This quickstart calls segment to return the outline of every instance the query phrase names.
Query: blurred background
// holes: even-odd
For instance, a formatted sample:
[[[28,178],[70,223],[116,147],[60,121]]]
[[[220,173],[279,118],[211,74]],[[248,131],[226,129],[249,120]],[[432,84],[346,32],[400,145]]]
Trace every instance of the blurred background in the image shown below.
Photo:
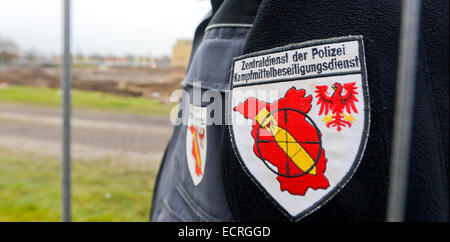
[[[175,103],[169,103],[169,96],[173,90],[179,89],[187,67],[195,28],[210,9],[210,1],[188,0],[73,0],[72,5],[72,149],[72,221],[148,221],[155,179],[164,150],[172,131],[169,114]],[[63,6],[61,0],[0,0],[0,221],[61,221],[61,95],[60,86]]]

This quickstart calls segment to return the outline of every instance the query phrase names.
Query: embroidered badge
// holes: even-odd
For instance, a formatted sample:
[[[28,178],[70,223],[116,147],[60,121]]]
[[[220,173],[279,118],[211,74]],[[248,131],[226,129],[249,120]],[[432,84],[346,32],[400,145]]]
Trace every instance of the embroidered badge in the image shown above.
[[[234,59],[231,86],[231,122],[230,131],[234,150],[245,171],[258,186],[279,207],[282,212],[293,220],[297,220],[317,209],[334,196],[349,180],[358,166],[364,151],[369,128],[369,100],[366,76],[363,41],[360,35],[325,40],[311,41],[247,55]]]
[[[186,132],[186,154],[189,172],[190,172],[194,185],[198,185],[201,181],[203,177],[205,169],[206,154],[207,148],[207,141],[206,137],[207,133],[206,124],[206,108],[192,105],[190,105],[189,112],[189,117],[188,126]]]

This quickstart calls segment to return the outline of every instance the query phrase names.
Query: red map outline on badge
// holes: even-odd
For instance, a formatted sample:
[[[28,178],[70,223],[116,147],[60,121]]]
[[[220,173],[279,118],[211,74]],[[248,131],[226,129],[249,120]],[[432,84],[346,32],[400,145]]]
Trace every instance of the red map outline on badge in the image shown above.
[[[277,180],[279,181],[281,191],[287,191],[293,195],[305,195],[308,189],[325,189],[329,187],[329,182],[324,173],[326,169],[327,160],[325,156],[325,151],[316,140],[320,139],[319,135],[316,129],[301,113],[307,114],[311,110],[312,95],[305,97],[306,90],[293,87],[286,92],[284,97],[272,103],[267,103],[259,100],[253,97],[249,97],[246,101],[237,105],[233,110],[242,114],[245,118],[253,120],[251,134],[254,140],[253,151],[255,155],[261,159],[269,162],[278,168]],[[315,161],[308,170],[300,165],[307,163],[308,159]],[[277,132],[270,132],[270,126],[276,127]],[[267,117],[274,118],[269,122]],[[261,118],[262,112],[266,118]],[[286,174],[290,176],[284,176],[279,174]]]
[[[200,147],[202,147],[203,149],[204,143],[203,145],[204,134],[199,133],[197,127],[193,125],[192,124],[189,128],[192,134],[192,149],[191,153],[195,161],[195,172],[197,176],[201,176],[203,173],[201,168],[202,164],[201,160]]]

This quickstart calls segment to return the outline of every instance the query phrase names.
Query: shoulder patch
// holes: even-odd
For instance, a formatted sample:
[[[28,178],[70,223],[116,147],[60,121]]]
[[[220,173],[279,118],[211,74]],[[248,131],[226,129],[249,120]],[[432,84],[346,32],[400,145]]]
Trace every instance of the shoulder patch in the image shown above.
[[[207,147],[207,137],[206,114],[206,108],[204,107],[196,106],[191,104],[189,107],[189,119],[186,131],[186,155],[188,166],[189,172],[195,186],[199,184],[203,178],[205,170],[206,155]]]
[[[233,60],[231,80],[231,117],[230,133],[233,148],[243,168],[253,181],[278,207],[284,214],[293,220],[298,220],[319,208],[334,196],[349,181],[356,170],[362,157],[368,137],[370,118],[369,98],[363,41],[362,36],[347,36],[333,39],[311,41],[295,44],[238,57]]]

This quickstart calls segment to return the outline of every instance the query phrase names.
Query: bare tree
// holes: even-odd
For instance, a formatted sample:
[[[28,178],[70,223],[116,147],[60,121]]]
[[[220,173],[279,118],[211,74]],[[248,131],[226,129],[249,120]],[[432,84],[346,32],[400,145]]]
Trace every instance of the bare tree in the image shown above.
[[[0,36],[0,64],[3,63],[10,64],[13,60],[18,59],[19,55],[18,54],[18,46],[12,40],[4,38]]]

